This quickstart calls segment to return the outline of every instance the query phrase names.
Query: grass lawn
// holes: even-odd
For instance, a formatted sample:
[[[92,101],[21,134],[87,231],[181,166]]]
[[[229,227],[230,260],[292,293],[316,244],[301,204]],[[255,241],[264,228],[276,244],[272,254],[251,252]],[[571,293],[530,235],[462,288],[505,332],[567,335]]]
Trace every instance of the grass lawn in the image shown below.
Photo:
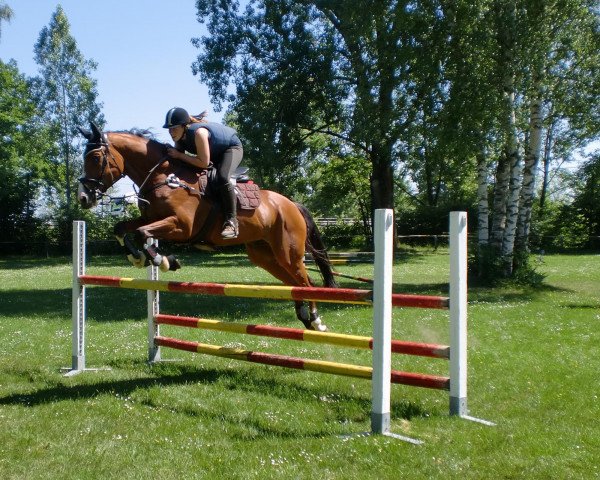
[[[469,288],[469,406],[471,415],[497,422],[494,428],[448,416],[448,395],[444,392],[396,385],[392,387],[392,432],[424,440],[424,445],[416,446],[386,437],[359,435],[370,429],[371,383],[366,380],[264,366],[166,349],[161,350],[165,363],[147,365],[146,292],[88,287],[87,366],[111,368],[65,378],[60,369],[71,364],[71,259],[6,257],[0,263],[0,479],[179,479],[183,478],[238,479],[288,478],[293,479],[451,479],[600,479],[600,340],[600,255],[547,255],[537,269],[547,277],[542,288]],[[259,300],[161,293],[161,312],[240,322],[299,327],[291,303]],[[162,335],[259,351],[369,366],[371,352],[307,343],[162,326]],[[184,270],[160,275],[164,280],[277,284],[268,274],[251,265],[243,255],[184,255]],[[448,251],[441,249],[435,252],[421,251],[398,260],[394,268],[394,292],[447,295]],[[393,338],[448,344],[448,311],[399,309],[394,311]],[[371,309],[363,306],[320,304],[322,318],[333,332],[371,336]],[[92,256],[86,272],[90,274],[145,277],[145,272],[128,267],[122,257]],[[393,356],[393,369],[447,375],[447,364],[443,360]],[[365,263],[335,267],[351,275],[370,276],[373,268]],[[342,286],[365,289],[364,284],[342,278]]]

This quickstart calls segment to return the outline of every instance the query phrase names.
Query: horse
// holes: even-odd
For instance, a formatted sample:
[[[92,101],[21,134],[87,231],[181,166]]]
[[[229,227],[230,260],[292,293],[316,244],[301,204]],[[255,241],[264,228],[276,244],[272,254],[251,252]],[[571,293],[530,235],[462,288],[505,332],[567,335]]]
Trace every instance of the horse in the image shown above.
[[[239,236],[235,239],[222,239],[219,227],[224,223],[221,212],[207,196],[205,186],[200,184],[200,169],[168,157],[167,152],[169,145],[156,141],[146,132],[103,132],[91,121],[90,130],[78,129],[87,140],[84,153],[83,176],[79,179],[78,200],[83,209],[92,208],[111,186],[125,176],[129,177],[137,187],[141,217],[118,222],[113,232],[118,242],[125,250],[128,260],[135,266],[140,268],[151,263],[166,271],[180,269],[180,263],[174,255],[162,254],[147,240],[151,238],[177,243],[189,243],[202,248],[198,243],[215,247],[244,244],[250,261],[268,272],[287,286],[314,286],[306,271],[303,260],[306,251],[311,253],[319,269],[326,287],[337,288],[331,265],[320,233],[309,211],[303,206],[276,192],[260,189],[258,207],[252,210],[238,210]],[[308,330],[327,331],[318,313],[315,302],[309,302],[310,310],[303,301],[295,301],[295,314]]]

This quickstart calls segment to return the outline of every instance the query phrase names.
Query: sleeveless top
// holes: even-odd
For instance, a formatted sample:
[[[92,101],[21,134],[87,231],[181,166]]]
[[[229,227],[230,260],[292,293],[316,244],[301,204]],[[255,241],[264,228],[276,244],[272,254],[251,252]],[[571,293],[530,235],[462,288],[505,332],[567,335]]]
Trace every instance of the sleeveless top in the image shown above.
[[[212,161],[219,161],[223,153],[229,148],[235,146],[242,146],[241,142],[237,136],[237,132],[232,128],[218,123],[210,122],[205,123],[194,123],[188,126],[184,138],[178,142],[178,146],[183,148],[190,153],[197,154],[195,139],[194,137],[196,132],[199,128],[206,128],[209,132],[209,147]]]

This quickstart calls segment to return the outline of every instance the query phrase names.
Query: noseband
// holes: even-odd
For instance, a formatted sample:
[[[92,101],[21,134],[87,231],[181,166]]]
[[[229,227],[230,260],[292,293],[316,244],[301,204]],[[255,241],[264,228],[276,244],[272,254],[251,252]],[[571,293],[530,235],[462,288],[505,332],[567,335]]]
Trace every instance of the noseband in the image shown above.
[[[94,191],[98,194],[102,194],[110,185],[105,185],[102,179],[106,170],[111,165],[119,171],[120,169],[113,154],[110,152],[108,140],[103,136],[102,141],[98,142],[88,143],[88,147],[91,146],[97,147],[88,152],[85,156],[97,150],[102,150],[102,164],[100,173],[98,178],[80,177],[78,180],[86,189]],[[116,180],[114,178],[110,169],[109,170],[112,182],[111,185],[125,176],[124,171],[120,171],[119,175]],[[110,158],[112,158],[112,164]]]

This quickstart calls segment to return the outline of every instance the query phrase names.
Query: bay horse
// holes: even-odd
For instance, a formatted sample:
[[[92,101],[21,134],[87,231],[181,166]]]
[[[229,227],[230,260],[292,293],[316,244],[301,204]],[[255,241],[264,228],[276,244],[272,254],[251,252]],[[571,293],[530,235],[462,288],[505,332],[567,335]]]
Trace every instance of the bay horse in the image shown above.
[[[78,129],[87,140],[84,154],[83,175],[79,180],[78,201],[82,207],[88,209],[96,205],[99,197],[105,194],[106,190],[123,177],[128,176],[138,188],[138,203],[141,213],[140,218],[118,222],[114,228],[114,234],[134,266],[141,267],[151,262],[163,271],[179,269],[180,265],[175,255],[161,255],[154,246],[146,245],[147,239],[151,238],[178,243],[196,243],[200,235],[204,243],[211,246],[244,245],[251,262],[264,269],[287,286],[313,286],[303,263],[305,250],[311,253],[322,275],[326,287],[337,287],[331,265],[320,234],[313,218],[305,207],[273,191],[260,190],[260,205],[253,210],[238,210],[239,236],[235,239],[222,239],[220,233],[223,219],[219,209],[213,210],[213,200],[207,199],[199,180],[199,169],[168,157],[167,152],[169,145],[158,142],[147,134],[136,132],[103,132],[91,121],[91,130]],[[315,303],[310,301],[310,310],[303,301],[295,301],[295,313],[308,330],[326,331],[327,327],[321,321]],[[134,234],[133,241],[128,234]]]

